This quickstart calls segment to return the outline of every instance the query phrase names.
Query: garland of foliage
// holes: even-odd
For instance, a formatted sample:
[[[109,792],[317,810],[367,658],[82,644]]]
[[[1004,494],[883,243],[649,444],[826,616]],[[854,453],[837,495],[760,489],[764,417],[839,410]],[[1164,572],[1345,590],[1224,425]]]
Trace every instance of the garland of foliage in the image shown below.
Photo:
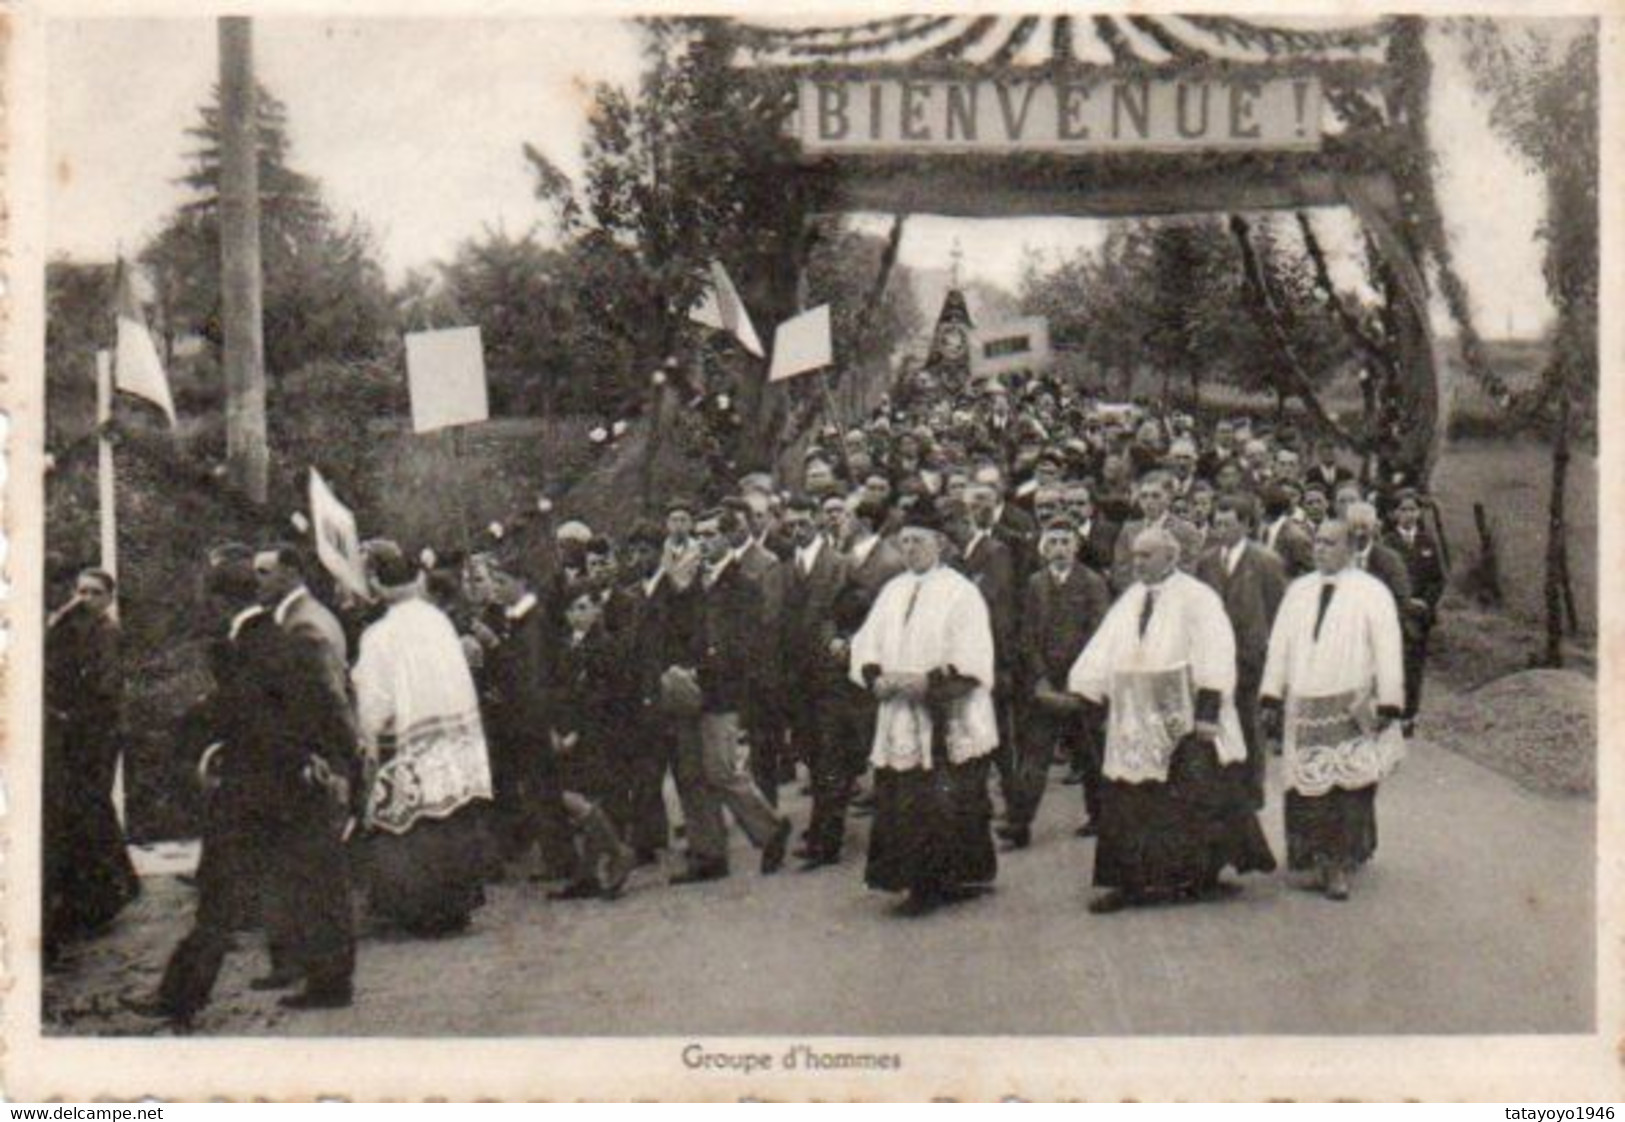
[[[1345,303],[1332,280],[1327,259],[1307,213],[1299,210],[1295,216],[1313,272],[1315,284],[1323,302],[1332,312],[1355,347],[1368,363],[1376,367],[1386,379],[1391,380],[1399,376],[1396,361],[1389,348],[1389,340],[1376,338]]]
[[[834,181],[856,166],[876,175],[915,177],[948,174],[990,180],[1005,176],[1014,182],[1064,187],[1085,177],[1092,186],[1120,182],[1154,186],[1184,184],[1195,178],[1239,172],[1260,173],[1280,179],[1317,172],[1345,175],[1375,172],[1390,166],[1402,141],[1385,134],[1328,136],[1319,152],[1278,151],[1267,153],[1243,153],[1212,149],[1194,152],[1092,152],[1086,161],[1057,152],[851,153],[812,156],[801,161],[801,170]]]
[[[1358,436],[1345,430],[1325,409],[1314,390],[1313,384],[1283,324],[1280,308],[1271,293],[1267,276],[1252,245],[1250,225],[1241,215],[1230,215],[1229,228],[1241,255],[1244,275],[1257,322],[1275,344],[1284,359],[1284,370],[1271,367],[1270,372],[1285,391],[1300,400],[1320,427],[1333,434],[1343,443],[1363,453],[1373,450],[1369,435]]]
[[[1426,109],[1432,67],[1423,42],[1424,23],[1420,17],[1395,17],[1389,57],[1397,79],[1394,96],[1407,142],[1396,149],[1391,168],[1400,197],[1400,215],[1408,240],[1418,253],[1418,268],[1424,267],[1424,257],[1432,260],[1437,275],[1439,290],[1459,333],[1463,361],[1470,375],[1498,405],[1504,408],[1513,405],[1513,397],[1502,378],[1490,367],[1472,317],[1466,288],[1456,269],[1435,188]]]

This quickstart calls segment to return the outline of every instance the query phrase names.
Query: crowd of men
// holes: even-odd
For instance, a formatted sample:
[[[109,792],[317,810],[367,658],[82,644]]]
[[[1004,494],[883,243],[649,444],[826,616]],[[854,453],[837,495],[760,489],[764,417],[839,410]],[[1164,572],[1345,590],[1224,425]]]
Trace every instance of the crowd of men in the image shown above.
[[[259,922],[268,932],[272,968],[255,986],[304,989],[284,999],[291,1007],[347,1004],[355,958],[350,888],[363,888],[374,920],[431,938],[463,929],[493,878],[553,881],[553,898],[616,898],[639,865],[663,865],[673,886],[730,876],[730,818],[759,853],[759,874],[840,866],[867,819],[866,881],[917,914],[989,889],[999,865],[993,836],[1022,851],[1051,784],[1081,788],[1077,835],[1094,840],[1092,911],[1232,892],[1220,874],[1276,867],[1259,825],[1268,760],[1280,753],[1290,868],[1331,899],[1347,898],[1353,873],[1376,849],[1375,790],[1399,758],[1420,704],[1428,637],[1446,579],[1440,542],[1423,526],[1424,498],[1351,469],[1335,445],[1236,415],[1202,428],[1191,415],[1099,403],[1049,379],[958,382],[915,374],[859,428],[824,430],[787,481],[755,473],[707,502],[672,498],[663,516],[614,539],[576,521],[557,526],[545,561],[514,534],[482,551],[411,557],[391,541],[366,545],[373,602],[325,606],[311,590],[300,548],[227,545],[210,552],[204,581],[220,613],[197,772],[209,795],[195,928],[174,954],[157,994],[130,1006],[184,1023],[205,1004],[235,929]],[[800,786],[812,797],[804,821],[786,814],[781,795]],[[64,900],[81,892],[68,878],[46,888]],[[97,610],[77,595],[66,616]]]

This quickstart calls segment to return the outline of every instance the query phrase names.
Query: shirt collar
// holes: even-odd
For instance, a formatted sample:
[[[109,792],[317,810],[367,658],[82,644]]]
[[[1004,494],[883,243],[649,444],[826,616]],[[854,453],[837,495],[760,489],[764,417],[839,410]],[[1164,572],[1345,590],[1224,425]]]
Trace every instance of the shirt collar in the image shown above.
[[[273,618],[279,626],[284,625],[287,616],[291,611],[293,606],[299,599],[308,594],[305,586],[301,585],[291,591],[279,602],[274,611]]]
[[[258,605],[252,605],[235,614],[231,620],[228,632],[229,638],[234,641],[238,638],[241,628],[250,620],[266,611],[265,607]]]
[[[864,540],[854,544],[851,549],[851,555],[856,563],[860,565],[865,562],[881,539],[878,534],[873,534]]]
[[[822,535],[818,535],[806,546],[797,548],[797,559],[810,569],[816,562],[821,552],[823,544]]]

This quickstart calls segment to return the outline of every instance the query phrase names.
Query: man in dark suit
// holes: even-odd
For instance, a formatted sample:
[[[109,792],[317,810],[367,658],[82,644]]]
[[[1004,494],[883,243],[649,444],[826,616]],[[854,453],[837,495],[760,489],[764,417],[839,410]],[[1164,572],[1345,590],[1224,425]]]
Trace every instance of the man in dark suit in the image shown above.
[[[745,515],[731,504],[702,516],[694,528],[704,556],[699,578],[684,589],[672,588],[671,595],[686,600],[688,650],[675,649],[661,677],[666,708],[677,727],[677,787],[683,807],[689,849],[687,870],[671,878],[676,885],[719,879],[728,875],[727,827],[722,811],[725,805],[755,846],[762,850],[761,871],[766,876],[778,871],[786,855],[791,825],[773,809],[754,782],[749,767],[750,746],[742,714],[761,685],[760,670],[767,649],[762,626],[761,589],[745,576],[737,562],[750,537]]]
[[[1382,543],[1380,520],[1375,507],[1368,502],[1358,501],[1347,505],[1346,518],[1354,551],[1354,565],[1380,579],[1393,596],[1405,634],[1409,638],[1416,624],[1415,603],[1406,564],[1397,552]]]
[[[846,686],[846,663],[833,648],[837,635],[835,607],[847,583],[851,563],[823,531],[817,519],[821,512],[811,500],[800,496],[791,499],[784,514],[784,525],[793,548],[786,569],[779,661],[785,673],[793,751],[807,762],[811,776],[814,821],[809,824],[806,845],[797,853],[806,863],[833,863],[840,855],[839,821],[842,821],[851,781],[850,745],[834,740],[837,722],[831,710],[843,704],[841,696]],[[832,810],[836,802],[844,808],[841,819],[835,819]]]
[[[1196,576],[1219,593],[1234,631],[1237,664],[1236,707],[1246,743],[1251,793],[1255,810],[1263,806],[1266,755],[1258,724],[1259,691],[1273,622],[1288,581],[1281,558],[1251,539],[1255,517],[1251,499],[1243,496],[1223,496],[1217,501],[1210,533],[1213,542],[1197,565]]]
[[[1101,575],[1079,561],[1079,534],[1070,520],[1060,519],[1047,524],[1039,543],[1044,566],[1028,579],[1021,616],[1021,678],[1023,722],[1016,782],[1001,836],[1015,848],[1024,848],[1030,843],[1032,823],[1044,794],[1050,763],[1058,743],[1083,777],[1085,807],[1092,824],[1096,812],[1101,761],[1099,729],[1088,724],[1077,703],[1064,692],[1068,674],[1110,606],[1110,591]]]
[[[1421,523],[1422,498],[1414,489],[1404,489],[1397,495],[1393,514],[1394,529],[1387,539],[1387,545],[1405,561],[1412,595],[1411,613],[1414,617],[1412,628],[1405,634],[1405,732],[1411,732],[1419,707],[1430,635],[1437,617],[1437,609],[1446,587],[1447,575],[1439,544]]]
[[[235,851],[236,860],[215,862],[200,871],[198,904],[192,930],[173,952],[154,998],[125,1002],[134,1011],[187,1025],[207,1003],[232,940],[244,891],[262,897],[270,944],[283,958],[255,988],[282,988],[304,978],[304,991],[280,999],[289,1008],[339,1007],[350,1004],[355,956],[348,875],[341,840],[341,822],[353,787],[354,741],[351,722],[333,702],[315,640],[284,634],[262,604],[252,563],[232,559],[209,570],[208,592],[230,620],[226,642],[218,651],[216,713],[219,744],[201,763],[200,772],[222,812],[210,816],[215,828],[229,833],[211,838],[211,845]]]
[[[763,794],[776,806],[781,783],[793,781],[798,755],[790,741],[790,715],[781,647],[781,627],[789,574],[779,551],[792,548],[773,499],[755,487],[742,496],[725,499],[724,504],[745,520],[746,526],[736,547],[740,572],[760,590],[760,623],[763,633],[763,663],[757,670],[762,687],[741,714],[752,743],[752,771]]]
[[[994,639],[996,679],[993,692],[1001,743],[995,758],[1007,804],[1015,793],[1016,736],[1014,708],[1014,677],[1018,641],[1017,568],[1011,546],[996,533],[999,497],[992,485],[975,482],[965,490],[968,535],[956,567],[975,583],[989,607],[990,623]]]
[[[492,776],[493,805],[500,862],[520,860],[540,841],[544,868],[565,876],[572,870],[573,843],[548,734],[549,722],[544,689],[552,674],[549,657],[563,637],[554,620],[550,620],[536,593],[498,557],[476,558],[476,585],[486,603],[481,622],[488,640],[479,680],[482,710]]]
[[[835,631],[831,653],[845,660],[851,638],[863,624],[883,586],[907,567],[895,541],[880,532],[892,517],[889,505],[864,496],[851,503],[846,518],[843,548],[848,560],[848,576],[833,608]],[[867,769],[874,736],[876,701],[871,693],[845,679],[826,713],[829,723],[821,735],[825,743],[844,747],[848,768],[848,785],[840,799],[815,800],[806,847],[800,855],[814,868],[831,862],[820,858],[839,853],[846,808],[854,803],[868,810],[866,797],[853,791]]]
[[[1010,549],[1018,589],[1022,580],[1037,564],[1038,527],[1033,515],[1021,506],[1007,500],[1007,483],[1002,470],[994,463],[984,463],[977,466],[972,478],[972,483],[990,488],[994,498],[990,527],[995,535]]]
[[[879,592],[890,579],[904,570],[906,564],[895,543],[880,534],[888,519],[889,509],[865,497],[850,506],[848,535],[843,547],[849,561],[848,581],[839,600],[838,629],[849,635],[861,625]]]
[[[286,634],[308,638],[319,657],[324,681],[345,713],[350,713],[347,643],[343,627],[335,615],[308,588],[304,556],[291,544],[279,544],[258,551],[254,559],[254,568],[259,587],[261,603],[272,611],[275,622]]]
[[[1064,498],[1065,513],[1076,529],[1080,544],[1078,559],[1104,578],[1112,571],[1119,528],[1095,509],[1091,485],[1085,481],[1067,485]]]
[[[1167,530],[1179,545],[1179,569],[1188,572],[1192,571],[1201,549],[1201,533],[1190,522],[1170,512],[1171,493],[1167,479],[1160,473],[1151,473],[1141,480],[1135,492],[1142,517],[1126,523],[1116,538],[1110,584],[1114,593],[1119,595],[1134,583],[1132,542],[1146,529],[1158,528]]]
[[[1306,485],[1312,483],[1321,487],[1329,495],[1334,494],[1339,486],[1353,478],[1353,474],[1338,463],[1336,446],[1331,440],[1321,439],[1314,442],[1313,461],[1304,469],[1303,480]]]
[[[1284,488],[1271,484],[1262,491],[1263,525],[1260,535],[1261,542],[1282,560],[1289,580],[1313,570],[1315,566],[1313,555],[1313,542],[1309,534],[1293,517],[1290,495]]]

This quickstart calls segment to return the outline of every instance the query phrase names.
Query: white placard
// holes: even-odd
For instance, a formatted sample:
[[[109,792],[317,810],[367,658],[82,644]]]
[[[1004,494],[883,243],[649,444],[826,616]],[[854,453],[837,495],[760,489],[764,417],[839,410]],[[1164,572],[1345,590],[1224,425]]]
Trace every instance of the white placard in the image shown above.
[[[970,372],[974,378],[990,377],[1019,370],[1038,371],[1047,369],[1052,361],[1047,318],[1040,316],[1025,317],[976,328],[970,334]]]
[[[833,363],[830,309],[828,304],[814,308],[780,324],[776,331],[769,377],[769,381],[779,381],[807,372],[829,366]]]
[[[448,427],[480,422],[489,417],[486,378],[480,329],[476,326],[406,334],[405,343],[414,432],[425,433]]]

